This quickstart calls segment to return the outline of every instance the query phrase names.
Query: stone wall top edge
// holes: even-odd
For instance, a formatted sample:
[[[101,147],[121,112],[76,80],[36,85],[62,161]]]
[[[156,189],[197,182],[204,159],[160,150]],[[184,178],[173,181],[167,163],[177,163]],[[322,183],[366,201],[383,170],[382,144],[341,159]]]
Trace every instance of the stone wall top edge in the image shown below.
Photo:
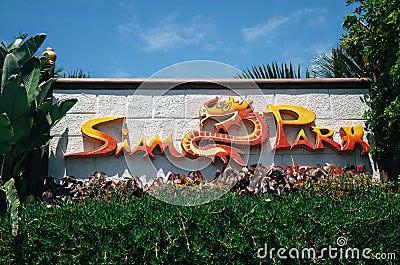
[[[324,78],[316,79],[312,78],[308,79],[260,79],[256,80],[248,79],[171,79],[153,79],[131,78],[59,78],[53,80],[52,89],[75,90],[81,89],[88,90],[96,90],[100,89],[119,90],[123,89],[134,90],[139,88],[148,90],[151,89],[219,89],[223,88],[244,89],[252,89],[256,88],[265,89],[343,89],[369,89],[371,84],[371,80],[366,78]]]

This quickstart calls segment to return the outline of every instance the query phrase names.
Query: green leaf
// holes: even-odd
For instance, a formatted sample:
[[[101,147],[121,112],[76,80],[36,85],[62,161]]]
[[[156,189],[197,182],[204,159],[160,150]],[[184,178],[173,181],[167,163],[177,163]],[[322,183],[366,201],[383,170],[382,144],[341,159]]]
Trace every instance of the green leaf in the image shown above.
[[[0,43],[0,62],[1,68],[3,68],[3,64],[6,56],[8,54],[8,50],[7,49],[3,43]]]
[[[51,126],[54,126],[59,120],[65,116],[68,110],[69,110],[76,104],[77,100],[78,99],[64,99],[57,102],[53,105],[51,107],[49,111],[49,113],[51,118],[51,122],[52,122]]]
[[[10,140],[14,137],[13,130],[12,131],[11,123],[6,113],[2,113],[0,116],[0,154],[5,154],[9,152],[10,152],[11,148]]]
[[[274,74],[270,65],[268,64],[266,65],[268,72],[268,78],[272,78]]]
[[[37,34],[34,36],[30,38],[22,44],[13,52],[19,64],[20,65],[24,65],[37,51],[44,41],[46,37],[46,34],[42,33],[41,34]]]
[[[12,75],[19,75],[21,74],[19,66],[15,57],[13,54],[7,54],[4,61],[3,68],[2,78],[1,87],[1,92],[2,94],[5,87],[5,86],[9,79]]]
[[[29,135],[23,138],[18,146],[17,153],[21,153],[26,152],[30,150],[36,149],[46,145],[49,141],[51,138],[50,134],[50,130],[51,126],[47,120],[46,115],[46,113],[37,113],[34,118],[35,122]]]
[[[7,44],[7,49],[10,53],[11,52],[15,49],[19,47],[27,35],[28,34],[22,34],[22,35],[16,38],[15,39],[15,40],[8,45]]]
[[[40,61],[39,59],[35,57],[31,57],[24,65],[21,70],[24,85],[27,92],[27,102],[30,104],[36,97],[40,92],[41,87],[38,86],[40,77]]]
[[[42,56],[38,59],[40,59],[40,69],[43,70],[45,68],[46,64],[49,60],[47,57],[43,56]]]
[[[49,133],[51,128],[52,122],[49,113],[49,111],[52,106],[52,100],[53,99],[49,98],[36,108],[36,112],[34,116],[34,123],[31,130],[29,135],[23,138],[20,142],[17,149],[17,153],[21,153],[44,146],[48,143],[51,138]]]
[[[293,68],[292,62],[290,62],[289,72],[290,78],[295,78],[295,76]]]
[[[12,75],[5,86],[3,93],[0,96],[0,107],[1,113],[6,113],[11,122],[12,127],[15,135],[14,140],[17,141],[22,137],[29,134],[30,129],[32,125],[33,119],[30,115],[29,110],[29,104],[27,101],[27,95],[26,91],[24,87],[20,86],[20,77],[16,75]]]
[[[45,101],[40,105],[36,108],[39,113],[43,114],[43,115],[47,113],[52,105],[52,100],[50,97],[49,99]]]
[[[274,62],[272,63],[273,71],[273,78],[279,78],[279,73],[278,68],[279,68],[276,62]]]
[[[15,185],[15,181],[12,177],[11,179],[7,181],[4,185],[4,190],[6,194],[7,204],[11,219],[12,231],[13,236],[16,236],[18,232],[18,210],[20,203],[20,202]]]
[[[50,79],[44,82],[39,85],[39,93],[36,97],[36,99],[37,105],[43,104],[42,103],[46,97],[49,90],[51,86],[52,82],[52,80]]]
[[[24,113],[29,106],[27,101],[26,90],[20,86],[21,82],[21,79],[19,75],[13,75],[9,77],[0,96],[0,112],[6,112],[10,120],[12,120],[16,117]]]

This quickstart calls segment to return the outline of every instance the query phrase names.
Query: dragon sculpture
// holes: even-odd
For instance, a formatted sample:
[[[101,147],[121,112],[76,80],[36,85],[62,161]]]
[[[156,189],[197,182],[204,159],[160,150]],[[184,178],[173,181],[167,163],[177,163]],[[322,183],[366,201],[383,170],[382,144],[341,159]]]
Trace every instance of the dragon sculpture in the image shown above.
[[[235,146],[242,145],[251,146],[258,145],[264,142],[268,137],[268,127],[266,122],[261,115],[253,111],[251,100],[242,102],[234,100],[231,96],[228,101],[220,101],[218,97],[205,103],[200,110],[200,131],[192,131],[185,135],[181,143],[183,151],[190,156],[199,157],[206,157],[211,158],[215,163],[215,157],[219,157],[226,164],[229,157],[242,166],[246,165],[240,156],[244,153]],[[253,127],[250,134],[239,136],[228,134],[228,129],[233,125],[240,127],[246,125]],[[205,121],[213,120],[216,122],[214,126],[214,132],[204,131]],[[201,145],[200,141],[205,141],[205,144]]]

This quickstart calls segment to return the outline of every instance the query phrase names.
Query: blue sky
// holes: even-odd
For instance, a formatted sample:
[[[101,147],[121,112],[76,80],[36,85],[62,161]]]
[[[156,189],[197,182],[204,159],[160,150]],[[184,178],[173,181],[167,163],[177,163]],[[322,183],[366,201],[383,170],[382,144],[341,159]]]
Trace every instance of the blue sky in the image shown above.
[[[49,46],[55,49],[58,56],[57,65],[71,71],[77,67],[89,72],[92,77],[148,77],[167,66],[189,60],[212,60],[228,64],[241,69],[251,66],[273,62],[290,61],[301,64],[303,68],[309,67],[312,58],[322,51],[329,52],[331,48],[336,46],[343,31],[341,27],[344,16],[352,12],[351,8],[345,6],[345,0],[328,0],[212,1],[207,0],[197,1],[130,1],[72,0],[68,1],[0,1],[1,14],[0,21],[2,26],[0,40],[7,43],[22,31],[31,35],[42,32],[47,33],[47,39],[41,50]]]

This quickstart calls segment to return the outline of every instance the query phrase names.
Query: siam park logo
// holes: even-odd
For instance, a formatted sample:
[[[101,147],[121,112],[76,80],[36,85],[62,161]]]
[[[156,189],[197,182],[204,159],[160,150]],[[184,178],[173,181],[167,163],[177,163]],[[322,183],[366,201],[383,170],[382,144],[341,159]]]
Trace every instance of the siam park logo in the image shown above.
[[[145,155],[154,158],[154,151],[158,146],[163,154],[168,150],[169,154],[177,158],[184,156],[193,157],[207,157],[214,163],[216,158],[220,158],[224,164],[228,163],[228,157],[241,166],[247,166],[242,158],[243,152],[240,146],[253,146],[262,144],[268,137],[268,126],[262,115],[253,111],[250,101],[239,102],[230,97],[228,101],[221,101],[217,98],[206,102],[200,110],[199,130],[187,132],[181,143],[182,153],[174,147],[172,140],[172,134],[162,141],[157,134],[148,142],[145,135],[132,149],[128,141],[129,132],[126,128],[122,128],[123,142],[118,145],[116,139],[100,130],[99,127],[112,123],[121,123],[125,121],[125,116],[117,116],[94,118],[84,123],[81,128],[83,136],[90,140],[102,143],[99,147],[93,150],[68,154],[63,157],[90,157],[114,155],[119,156],[124,150],[129,156],[142,151]],[[357,144],[361,147],[361,154],[367,154],[371,148],[363,139],[364,131],[361,125],[340,127],[342,138],[341,144],[332,139],[334,132],[331,128],[311,126],[312,132],[315,136],[315,145],[311,144],[306,135],[304,127],[300,130],[294,143],[289,143],[285,133],[285,126],[300,126],[308,125],[314,122],[316,117],[312,111],[300,106],[285,105],[275,106],[270,104],[263,114],[273,113],[277,126],[275,150],[282,149],[305,148],[311,151],[321,151],[327,146],[339,153],[347,151],[354,151]],[[232,126],[243,127],[245,123],[250,124],[253,128],[247,135],[230,135],[229,130]],[[204,124],[210,119],[216,121],[213,131],[204,131]],[[283,113],[291,115],[297,119],[284,120],[281,115]]]

